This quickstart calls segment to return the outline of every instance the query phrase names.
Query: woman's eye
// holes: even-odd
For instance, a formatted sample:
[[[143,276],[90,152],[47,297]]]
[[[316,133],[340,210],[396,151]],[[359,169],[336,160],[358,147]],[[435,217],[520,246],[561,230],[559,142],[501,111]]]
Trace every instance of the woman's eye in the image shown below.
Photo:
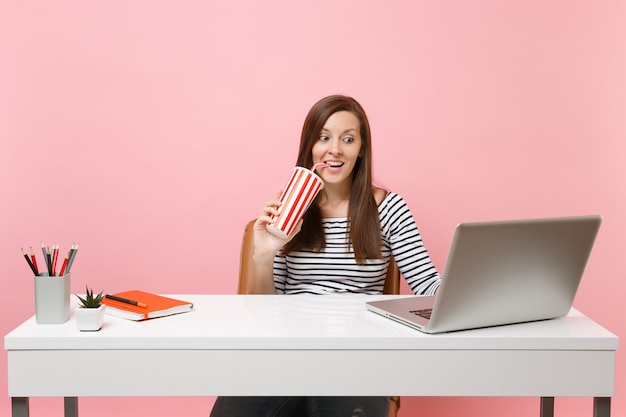
[[[354,140],[354,138],[350,137],[346,137],[342,140],[344,140],[344,142],[348,143],[352,143]]]
[[[320,141],[328,141],[329,139],[329,137],[325,135],[321,135],[320,137]]]

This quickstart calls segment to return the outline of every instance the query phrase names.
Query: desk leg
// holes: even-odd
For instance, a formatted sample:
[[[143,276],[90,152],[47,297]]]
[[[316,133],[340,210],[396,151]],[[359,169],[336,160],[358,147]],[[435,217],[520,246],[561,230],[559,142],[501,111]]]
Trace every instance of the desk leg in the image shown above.
[[[593,417],[610,417],[611,401],[611,397],[594,397],[594,408]]]
[[[76,397],[64,397],[64,416],[67,417],[78,417],[78,398]]]
[[[540,417],[553,417],[554,415],[554,397],[541,397],[540,404]]]
[[[12,405],[12,417],[29,417],[29,397],[11,397]]]

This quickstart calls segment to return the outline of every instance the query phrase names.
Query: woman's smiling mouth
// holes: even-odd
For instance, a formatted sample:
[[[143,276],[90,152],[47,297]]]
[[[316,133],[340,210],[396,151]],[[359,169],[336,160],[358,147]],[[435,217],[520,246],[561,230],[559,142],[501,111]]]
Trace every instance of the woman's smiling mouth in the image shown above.
[[[344,162],[334,161],[325,161],[326,165],[327,163],[327,168],[332,168],[330,169],[337,168],[341,168],[344,164]]]

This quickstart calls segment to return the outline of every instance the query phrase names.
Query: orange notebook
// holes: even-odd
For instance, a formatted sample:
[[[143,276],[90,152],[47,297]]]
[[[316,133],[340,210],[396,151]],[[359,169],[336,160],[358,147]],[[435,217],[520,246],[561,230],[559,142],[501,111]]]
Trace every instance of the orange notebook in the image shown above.
[[[106,297],[102,301],[106,306],[105,310],[107,314],[123,318],[137,321],[193,311],[193,303],[137,290],[132,290],[113,294],[112,296],[124,299],[130,302],[126,302],[120,301]],[[139,304],[136,305],[132,302]]]

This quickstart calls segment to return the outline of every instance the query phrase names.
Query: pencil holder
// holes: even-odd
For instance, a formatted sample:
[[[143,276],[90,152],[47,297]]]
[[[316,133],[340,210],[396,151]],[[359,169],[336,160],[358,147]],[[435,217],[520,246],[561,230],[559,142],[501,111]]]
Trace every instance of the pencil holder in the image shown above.
[[[63,276],[49,276],[46,272],[34,277],[36,320],[36,324],[61,324],[68,321],[70,314],[70,282],[71,274],[67,274]]]

